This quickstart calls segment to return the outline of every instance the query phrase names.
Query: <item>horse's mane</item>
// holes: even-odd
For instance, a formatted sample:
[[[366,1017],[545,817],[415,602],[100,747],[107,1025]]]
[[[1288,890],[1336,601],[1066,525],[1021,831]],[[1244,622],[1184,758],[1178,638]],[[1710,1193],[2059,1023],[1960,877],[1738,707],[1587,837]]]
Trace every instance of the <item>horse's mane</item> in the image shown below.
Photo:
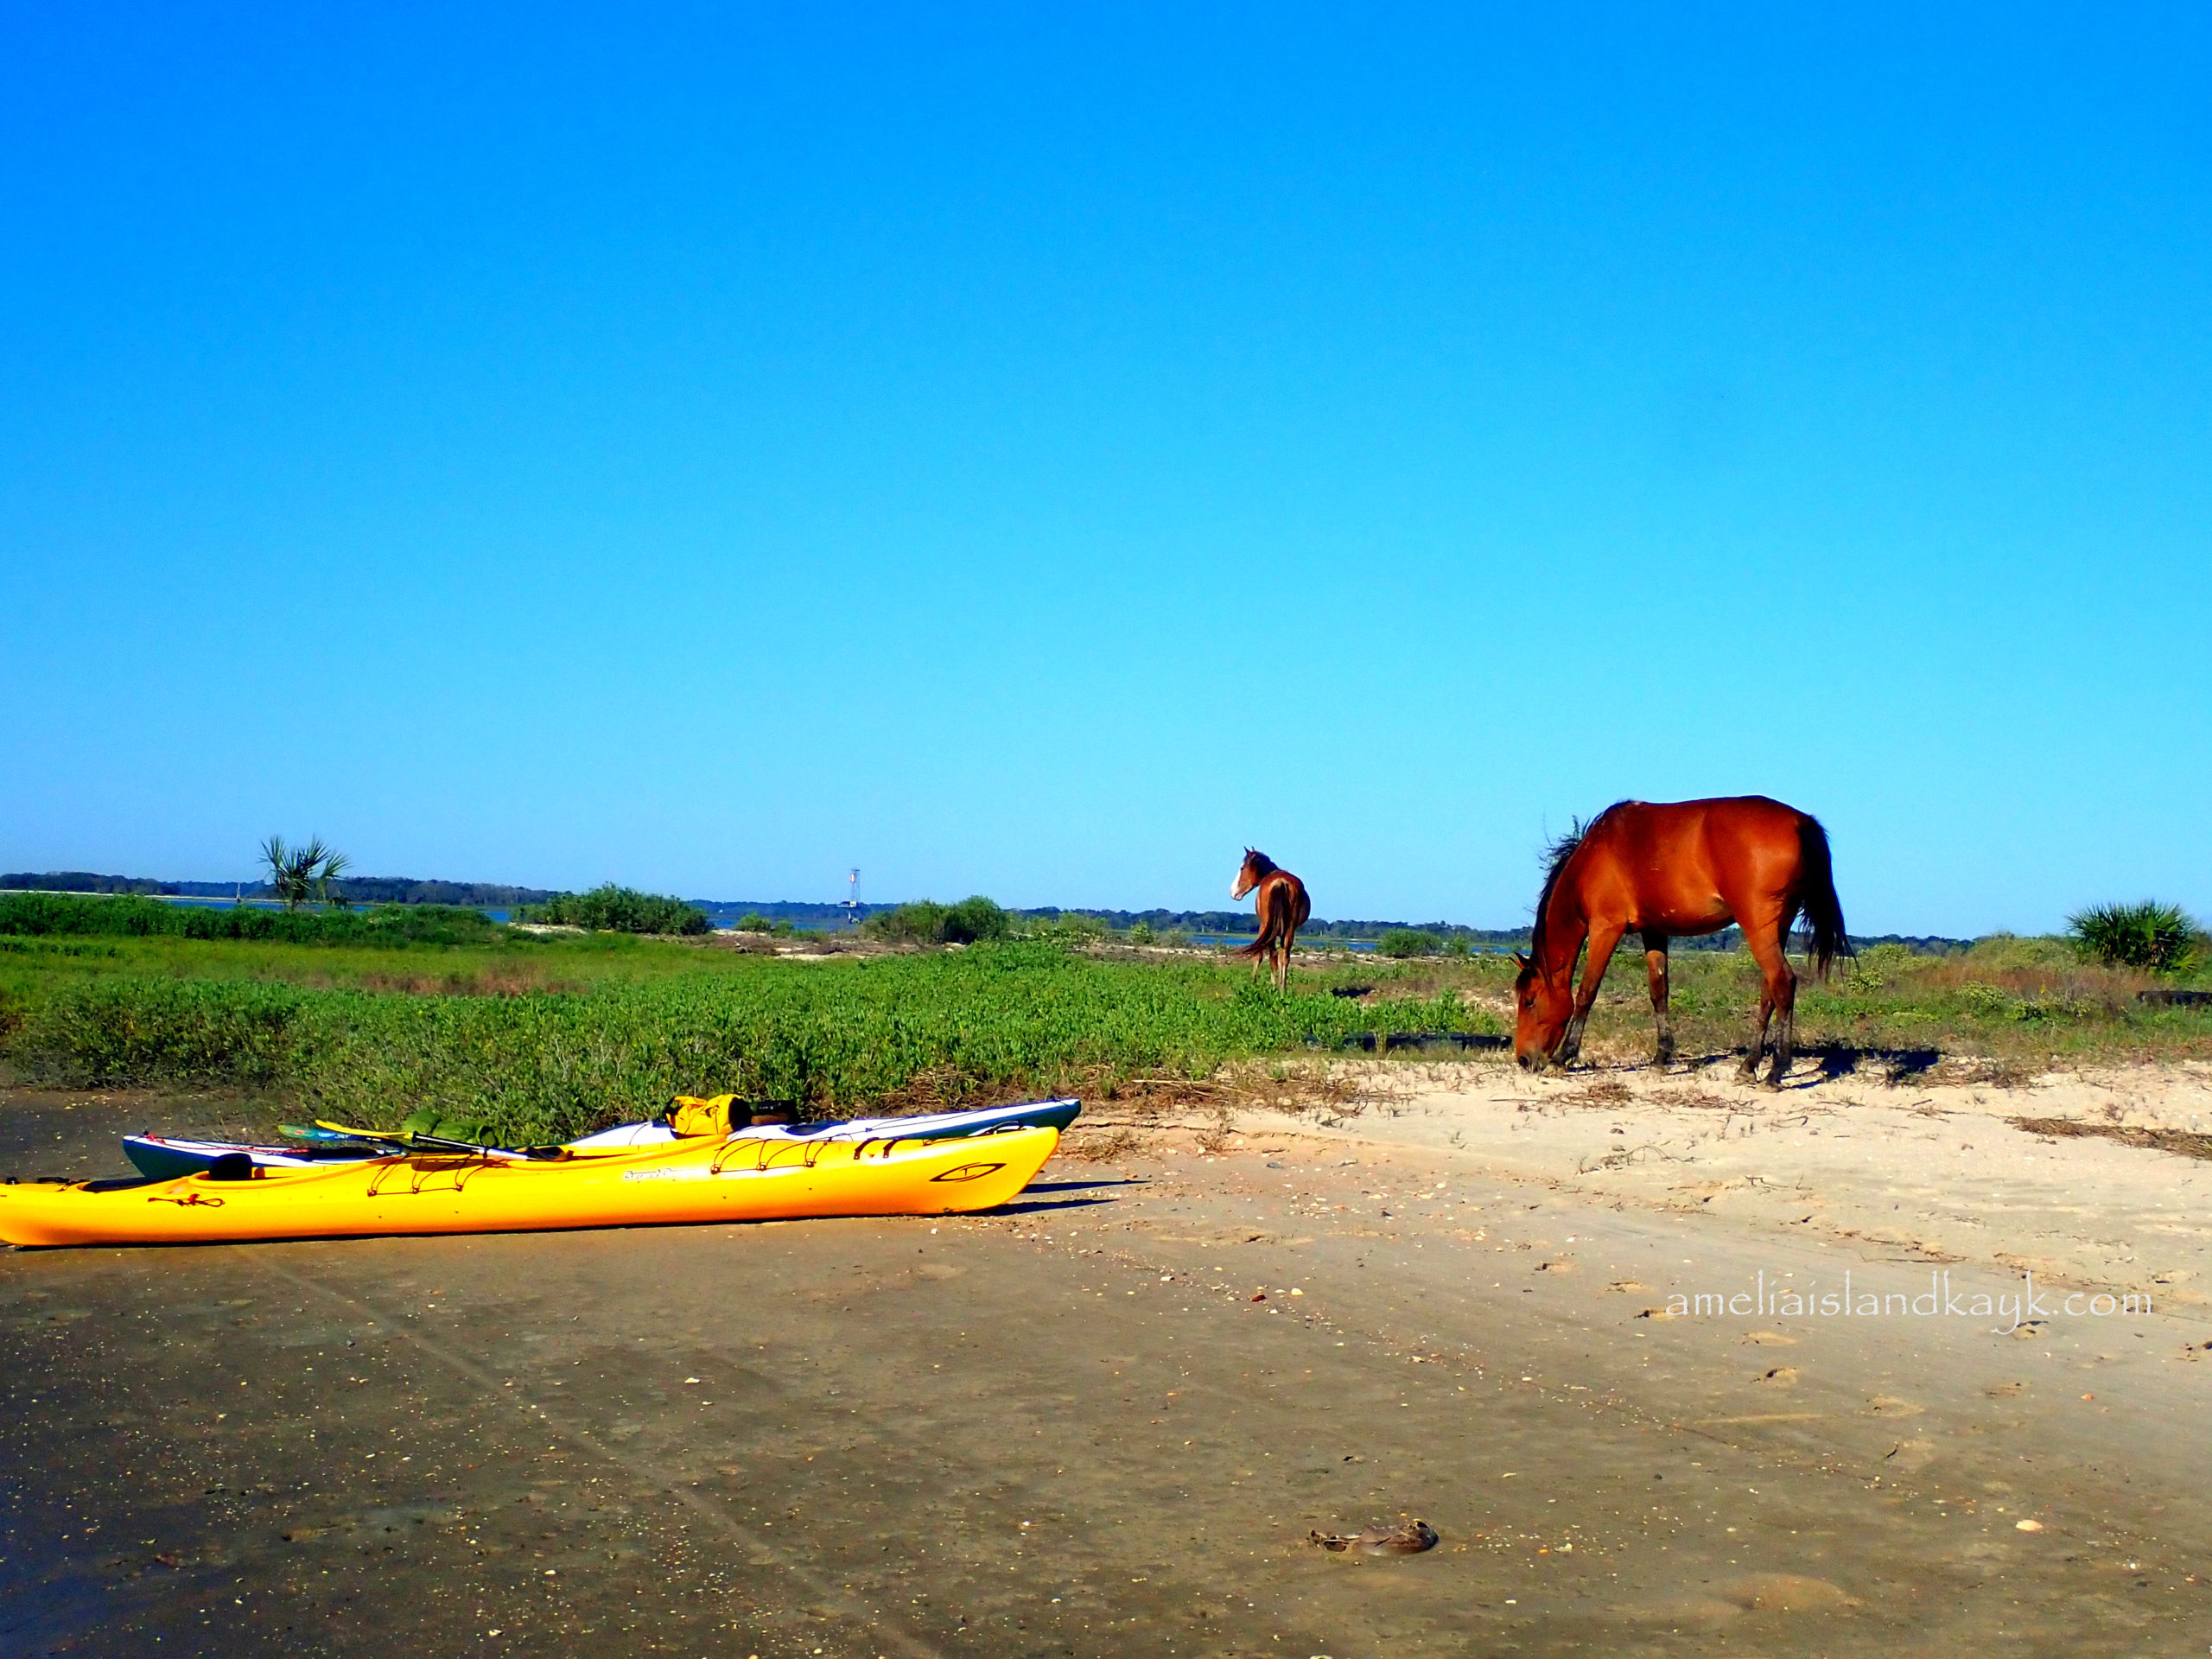
[[[1547,861],[1546,874],[1536,905],[1531,936],[1530,960],[1541,961],[1546,940],[1548,916],[1551,899],[1565,868],[1590,831],[1624,802],[1616,802],[1586,823],[1578,818],[1571,820],[1571,829],[1549,843],[1542,855]]]
[[[1246,867],[1252,868],[1262,877],[1280,868],[1266,854],[1248,847],[1244,862]]]

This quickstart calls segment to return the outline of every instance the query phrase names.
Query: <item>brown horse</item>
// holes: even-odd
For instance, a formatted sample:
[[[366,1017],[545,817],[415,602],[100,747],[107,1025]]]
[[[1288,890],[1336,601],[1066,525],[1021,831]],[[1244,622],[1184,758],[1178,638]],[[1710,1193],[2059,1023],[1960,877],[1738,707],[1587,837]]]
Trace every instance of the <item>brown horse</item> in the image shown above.
[[[1298,929],[1310,918],[1311,904],[1304,885],[1298,877],[1275,865],[1266,855],[1249,847],[1232,889],[1231,899],[1239,899],[1257,888],[1255,905],[1260,932],[1255,943],[1241,949],[1240,954],[1254,958],[1255,977],[1264,963],[1272,963],[1274,985],[1279,993],[1285,989],[1291,952]]]
[[[1851,950],[1834,885],[1827,833],[1815,818],[1772,799],[1754,796],[1665,804],[1618,802],[1554,845],[1537,907],[1529,957],[1517,956],[1516,1055],[1529,1071],[1573,1061],[1611,957],[1624,931],[1641,931],[1657,1033],[1657,1063],[1669,1062],[1675,1051],[1668,1007],[1668,942],[1671,937],[1707,934],[1737,922],[1764,976],[1764,988],[1743,1074],[1755,1079],[1771,1018],[1779,1015],[1768,1087],[1778,1087],[1790,1064],[1796,979],[1784,950],[1801,911],[1811,928],[1811,965],[1824,977],[1835,957]],[[1573,969],[1586,938],[1589,951],[1578,994],[1573,990]]]

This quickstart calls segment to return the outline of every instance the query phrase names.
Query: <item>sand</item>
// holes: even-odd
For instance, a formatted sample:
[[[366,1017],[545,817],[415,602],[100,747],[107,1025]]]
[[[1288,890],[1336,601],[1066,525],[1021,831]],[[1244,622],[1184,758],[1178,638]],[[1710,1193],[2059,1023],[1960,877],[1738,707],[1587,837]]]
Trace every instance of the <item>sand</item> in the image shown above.
[[[1884,1247],[1917,1260],[2023,1273],[2070,1288],[2137,1294],[2177,1314],[2212,1308],[2212,1163],[2100,1138],[2033,1135],[2012,1120],[2071,1120],[2091,1130],[2159,1129],[2206,1136],[2202,1150],[2212,1150],[2212,1065],[2139,1066],[2039,1077],[2018,1088],[1847,1077],[1828,1081],[1802,1064],[1779,1092],[1745,1085],[1728,1062],[1693,1070],[1628,1065],[1533,1078],[1504,1064],[1370,1070],[1376,1100],[1343,1126],[1355,1138],[1458,1154],[1589,1199],[1667,1213],[1700,1212],[1753,1236],[1764,1230]]]
[[[1829,1081],[1775,1098],[1700,1077],[1605,1072],[1554,1081],[1475,1065],[1391,1073],[1403,1096],[1333,1123],[1270,1116],[1154,1133],[1103,1161],[1064,1156],[1020,1205],[990,1217],[130,1251],[18,1252],[0,1260],[0,1651],[865,1655],[1879,1654],[2184,1652],[2210,1639],[2204,1397],[2212,1373],[2189,1208],[2202,1162],[2094,1140],[2040,1141],[2002,1120],[2072,1112],[2187,1128],[2196,1075],[2132,1073],[1980,1092]],[[212,1127],[219,1106],[16,1092],[0,1103],[0,1156],[10,1168],[109,1168],[118,1128]],[[2010,1320],[1970,1309],[2012,1293],[2031,1259],[2045,1294],[2154,1290],[2153,1310]],[[1833,1317],[1779,1311],[1785,1289],[1841,1287],[1947,1300],[1962,1310]],[[1440,1531],[1434,1551],[1389,1560],[1326,1554],[1306,1535],[1415,1517]]]

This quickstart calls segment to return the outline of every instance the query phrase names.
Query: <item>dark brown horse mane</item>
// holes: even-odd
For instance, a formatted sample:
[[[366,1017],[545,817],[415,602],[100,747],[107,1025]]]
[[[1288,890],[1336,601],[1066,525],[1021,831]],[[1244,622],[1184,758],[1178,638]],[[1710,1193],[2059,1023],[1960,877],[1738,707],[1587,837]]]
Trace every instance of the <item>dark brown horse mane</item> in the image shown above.
[[[1541,963],[1546,938],[1548,912],[1554,890],[1566,866],[1590,831],[1618,808],[1631,803],[1618,800],[1586,823],[1578,818],[1572,820],[1571,829],[1546,847],[1547,872],[1537,902],[1531,935],[1530,960]]]
[[[1255,849],[1248,847],[1245,862],[1247,868],[1252,868],[1260,876],[1263,876],[1280,868],[1268,855]]]

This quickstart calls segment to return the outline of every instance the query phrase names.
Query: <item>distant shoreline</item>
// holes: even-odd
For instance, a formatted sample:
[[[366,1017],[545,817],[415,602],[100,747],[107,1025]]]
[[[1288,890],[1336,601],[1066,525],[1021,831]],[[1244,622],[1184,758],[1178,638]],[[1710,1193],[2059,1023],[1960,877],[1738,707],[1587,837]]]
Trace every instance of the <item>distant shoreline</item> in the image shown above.
[[[137,881],[106,887],[19,886],[22,874],[0,875],[0,896],[139,897],[168,903],[283,909],[263,883],[233,884]],[[1247,912],[1090,910],[1057,906],[1007,910],[1010,916],[1045,919],[1070,916],[1090,917],[1119,932],[1143,924],[1157,934],[1178,931],[1205,944],[1255,938],[1253,918]],[[1300,931],[1301,944],[1372,945],[1395,930],[1428,933],[1441,942],[1463,941],[1471,949],[1491,953],[1527,948],[1529,929],[1481,929],[1450,923],[1317,919]],[[833,931],[851,929],[856,921],[898,909],[897,903],[862,904],[852,909],[835,902],[683,900],[706,912],[715,931],[730,931],[747,916]],[[504,924],[518,905],[543,902],[554,891],[503,888],[537,895],[527,899],[390,899],[372,892],[346,891],[346,904],[364,907],[386,903],[442,904],[479,911]],[[1941,954],[1967,949],[1974,941],[1948,936],[1851,936],[1855,949],[1894,943],[1922,953]],[[1738,948],[1741,936],[1733,926],[1719,933],[1671,941],[1677,950],[1726,950]],[[395,878],[340,883],[341,889],[380,887],[399,884]],[[466,884],[414,882],[410,887],[461,887]],[[128,878],[99,877],[87,879],[123,884]]]

